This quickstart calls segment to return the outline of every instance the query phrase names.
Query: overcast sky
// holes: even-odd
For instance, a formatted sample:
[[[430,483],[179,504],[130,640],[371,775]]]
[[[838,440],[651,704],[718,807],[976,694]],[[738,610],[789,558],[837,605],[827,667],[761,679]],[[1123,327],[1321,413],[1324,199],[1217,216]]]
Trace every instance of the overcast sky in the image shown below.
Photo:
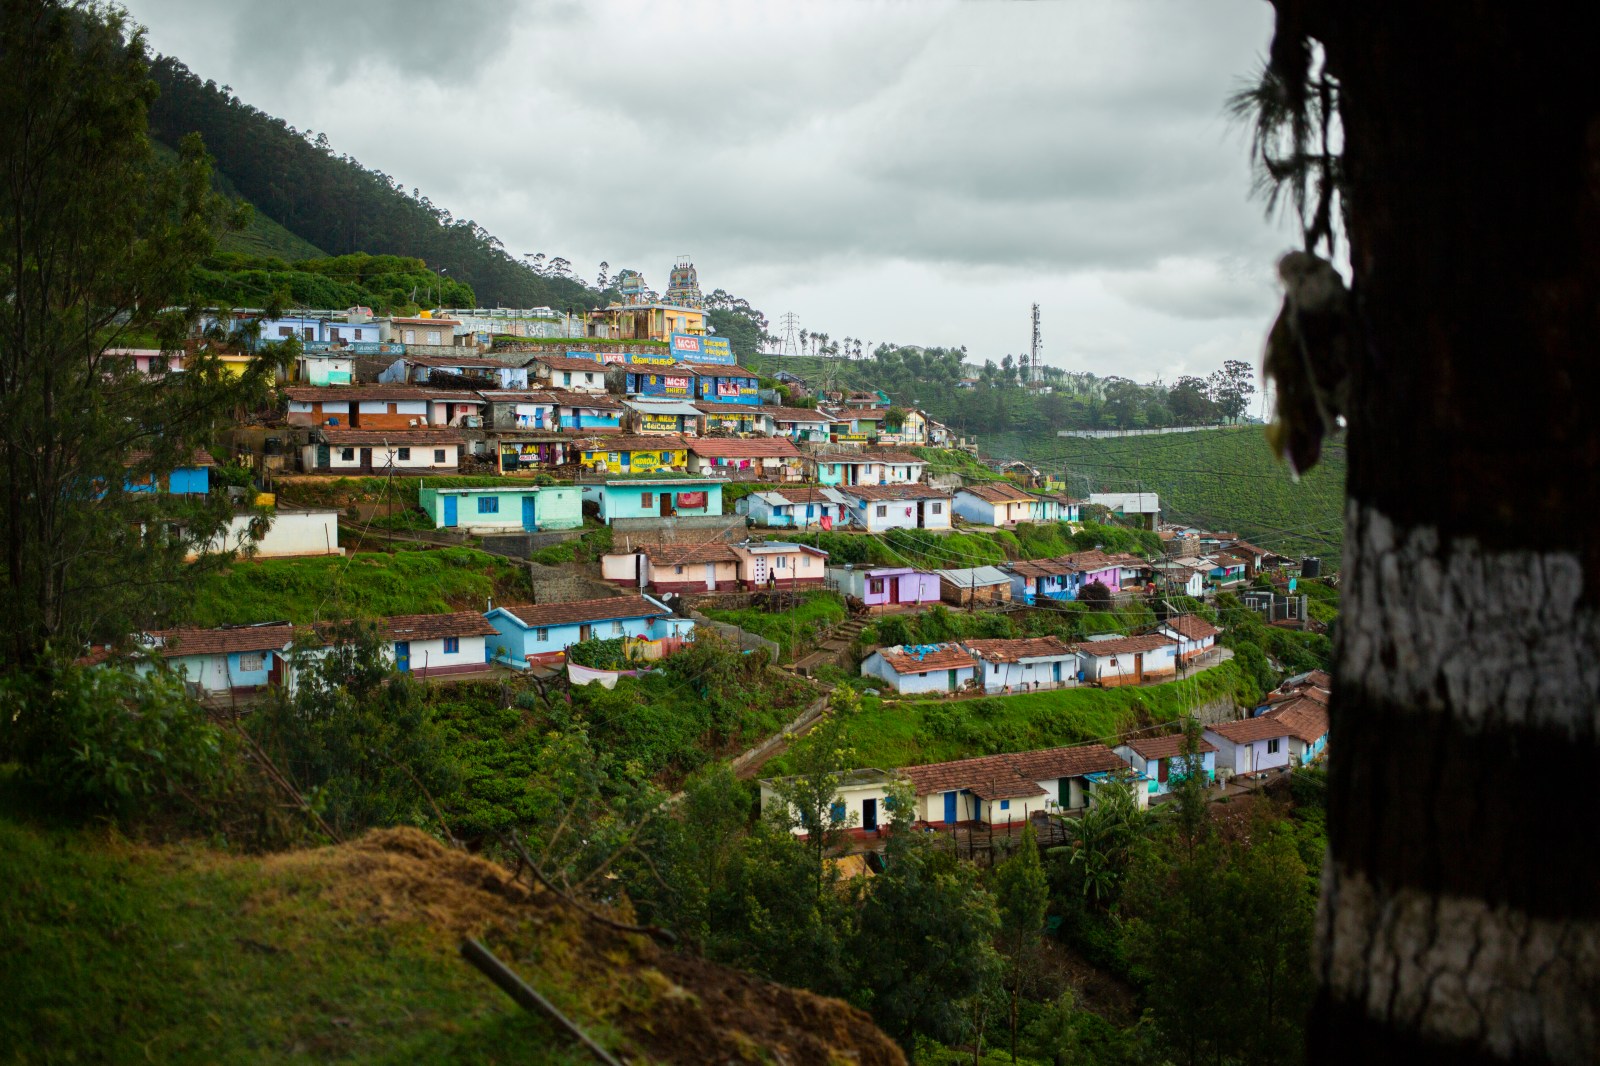
[[[793,310],[804,327],[868,341],[966,346],[978,360],[1027,349],[1030,303],[1042,304],[1045,361],[1065,368],[1144,379],[1207,371],[1234,356],[1255,362],[1276,304],[1272,264],[1292,238],[1250,199],[1245,134],[1223,118],[1223,102],[1268,46],[1273,18],[1265,0],[1014,3],[628,3],[492,0],[127,0],[155,47],[302,130],[324,131],[335,146],[500,236],[509,251],[565,256],[591,280],[600,261],[639,270],[660,290],[676,254],[692,255],[705,291],[720,287],[747,298],[774,320]]]

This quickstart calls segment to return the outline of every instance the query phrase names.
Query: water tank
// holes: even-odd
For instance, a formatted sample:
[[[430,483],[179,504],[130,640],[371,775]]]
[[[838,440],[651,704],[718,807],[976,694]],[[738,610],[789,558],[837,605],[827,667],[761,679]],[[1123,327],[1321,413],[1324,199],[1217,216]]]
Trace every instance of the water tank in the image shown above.
[[[1320,577],[1320,560],[1317,556],[1303,558],[1301,565],[1301,576],[1307,578],[1316,578]]]

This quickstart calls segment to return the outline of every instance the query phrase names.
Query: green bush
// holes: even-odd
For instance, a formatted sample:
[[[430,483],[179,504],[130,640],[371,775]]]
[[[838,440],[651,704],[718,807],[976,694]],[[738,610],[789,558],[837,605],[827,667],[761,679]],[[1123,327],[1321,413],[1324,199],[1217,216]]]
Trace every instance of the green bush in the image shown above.
[[[202,793],[218,782],[226,769],[221,735],[186,692],[181,678],[163,669],[141,676],[130,668],[111,664],[95,667],[69,666],[40,680],[14,673],[0,680],[0,760],[14,760],[19,766],[19,784],[32,799],[63,812],[137,814],[173,795]]]

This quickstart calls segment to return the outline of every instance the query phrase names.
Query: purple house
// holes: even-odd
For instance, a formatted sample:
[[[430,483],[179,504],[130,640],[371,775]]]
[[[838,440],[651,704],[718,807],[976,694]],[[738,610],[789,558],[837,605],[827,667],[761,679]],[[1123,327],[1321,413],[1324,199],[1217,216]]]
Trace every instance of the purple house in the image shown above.
[[[940,585],[937,573],[919,571],[909,567],[860,568],[851,566],[827,568],[827,582],[846,596],[852,596],[864,602],[869,608],[939,603],[940,599]]]

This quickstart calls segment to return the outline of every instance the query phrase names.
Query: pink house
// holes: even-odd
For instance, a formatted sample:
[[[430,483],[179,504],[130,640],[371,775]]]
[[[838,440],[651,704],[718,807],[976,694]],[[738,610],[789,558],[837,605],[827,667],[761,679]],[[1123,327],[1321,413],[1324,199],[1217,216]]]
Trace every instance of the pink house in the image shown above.
[[[845,595],[861,600],[870,608],[889,607],[900,605],[920,605],[940,602],[941,593],[938,575],[908,567],[862,568],[845,566],[827,568],[827,582]]]
[[[131,360],[138,372],[148,375],[156,375],[182,371],[185,355],[183,351],[163,351],[155,349],[111,348],[106,350],[106,356]]]

